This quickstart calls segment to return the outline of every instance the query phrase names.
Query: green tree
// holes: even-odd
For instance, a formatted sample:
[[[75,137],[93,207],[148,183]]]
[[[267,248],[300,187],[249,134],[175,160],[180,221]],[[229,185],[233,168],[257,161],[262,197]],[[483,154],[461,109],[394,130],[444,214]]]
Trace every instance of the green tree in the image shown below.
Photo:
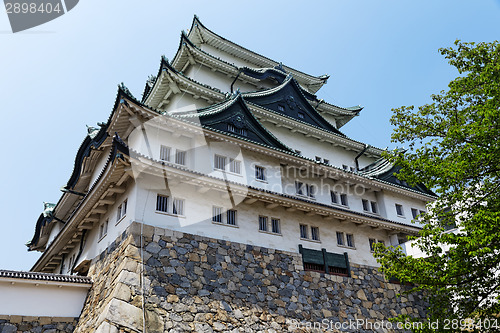
[[[500,332],[500,308],[499,304],[500,278],[500,45],[498,41],[487,43],[468,43],[456,41],[454,47],[440,49],[441,54],[458,70],[459,76],[449,83],[448,90],[431,96],[433,103],[420,106],[417,110],[412,106],[393,109],[391,124],[396,127],[392,135],[392,141],[409,146],[409,150],[388,152],[386,157],[403,168],[398,177],[412,184],[421,183],[433,189],[439,197],[434,206],[420,219],[426,224],[415,241],[415,246],[428,255],[423,258],[407,256],[397,248],[378,246],[375,254],[383,272],[388,276],[396,277],[403,283],[407,282],[415,284],[414,290],[426,290],[430,304],[427,320],[433,322],[439,320],[441,324],[439,330],[426,328],[418,332],[437,331],[449,332],[461,330],[446,329],[442,324],[444,320],[459,320],[470,318],[477,323],[482,319],[481,325],[475,328],[474,332]],[[455,232],[447,232],[450,226],[456,226]]]

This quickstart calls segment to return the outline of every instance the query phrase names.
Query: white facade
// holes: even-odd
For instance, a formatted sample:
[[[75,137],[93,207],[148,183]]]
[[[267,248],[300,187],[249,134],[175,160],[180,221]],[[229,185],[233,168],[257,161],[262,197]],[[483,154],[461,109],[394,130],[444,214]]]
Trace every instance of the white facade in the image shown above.
[[[291,69],[285,74],[282,68],[268,70],[272,61],[220,42],[212,44],[182,44],[173,62],[177,70],[163,60],[157,78],[147,89],[142,104],[132,98],[125,87],[121,89],[110,120],[94,139],[100,155],[92,151],[82,157],[80,163],[85,163],[87,175],[78,177],[68,186],[85,193],[65,193],[63,199],[75,201],[75,214],[58,203],[54,210],[59,219],[68,218],[64,227],[51,220],[36,231],[41,235],[49,234],[49,241],[43,244],[35,238],[31,246],[45,251],[33,269],[60,273],[85,272],[85,264],[100,254],[134,221],[177,231],[298,253],[300,244],[305,248],[348,254],[350,262],[373,266],[377,265],[371,251],[372,241],[396,245],[408,235],[416,234],[419,226],[412,223],[412,208],[424,212],[427,203],[435,199],[431,194],[388,181],[392,171],[387,171],[384,179],[365,175],[364,170],[379,161],[381,151],[348,138],[337,132],[337,123],[345,123],[345,114],[352,112],[345,108],[337,119],[333,112],[322,118],[316,110],[319,102],[308,100],[305,96],[317,90],[326,81]],[[262,105],[247,103],[244,93],[257,90],[265,92],[277,87]],[[292,80],[297,83],[293,89],[295,98],[280,94]],[[243,67],[261,69],[257,76],[244,71]],[[293,109],[293,114],[278,113],[286,108]],[[233,84],[233,91],[239,88],[241,95],[230,93]],[[194,29],[207,29],[198,25]]]

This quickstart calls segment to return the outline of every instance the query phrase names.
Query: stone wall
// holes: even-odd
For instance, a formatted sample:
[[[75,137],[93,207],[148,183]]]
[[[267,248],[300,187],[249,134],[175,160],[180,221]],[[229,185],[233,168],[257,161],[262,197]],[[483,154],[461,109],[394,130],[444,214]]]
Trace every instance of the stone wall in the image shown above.
[[[43,332],[47,333],[66,332],[73,332],[74,329],[78,321],[78,318],[54,317],[33,317],[9,315],[0,315],[0,333],[32,332],[37,333]]]
[[[302,326],[317,323],[342,323],[360,319],[379,322],[401,314],[407,314],[417,317],[424,316],[426,305],[421,295],[397,296],[402,287],[385,281],[375,268],[351,264],[351,278],[308,271],[304,271],[300,254],[207,238],[144,225],[141,238],[141,225],[134,223],[93,263],[89,274],[93,276],[94,284],[84,309],[76,332],[87,332],[93,328],[100,332],[142,332],[145,325],[147,332],[241,332],[274,332],[293,331],[299,321]],[[357,328],[346,331],[360,332],[372,332]]]

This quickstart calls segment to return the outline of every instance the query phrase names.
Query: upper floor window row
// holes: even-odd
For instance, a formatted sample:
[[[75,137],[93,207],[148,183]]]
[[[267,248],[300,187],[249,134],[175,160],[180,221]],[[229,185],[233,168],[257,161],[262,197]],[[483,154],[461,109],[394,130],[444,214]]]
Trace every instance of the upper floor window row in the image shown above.
[[[362,199],[362,203],[363,211],[368,212],[375,214],[378,214],[378,207],[377,202],[373,201],[369,201],[365,199]]]
[[[340,193],[333,191],[330,192],[331,196],[331,200],[332,204],[340,204],[340,205],[348,207],[348,199],[346,194]]]
[[[167,146],[161,145],[160,148],[160,160],[170,162],[172,159],[172,153],[174,150],[173,148]],[[176,149],[175,148],[175,153],[173,157],[174,163],[181,165],[186,165],[186,151],[178,149]]]
[[[214,169],[218,170],[227,171],[237,174],[241,174],[241,161],[236,159],[230,158],[229,159],[229,163],[227,163],[228,159],[226,156],[215,154],[214,159]]]
[[[296,190],[296,194],[299,195],[305,196],[315,199],[317,190],[315,185],[309,184],[304,183],[300,181],[296,181],[295,184]]]

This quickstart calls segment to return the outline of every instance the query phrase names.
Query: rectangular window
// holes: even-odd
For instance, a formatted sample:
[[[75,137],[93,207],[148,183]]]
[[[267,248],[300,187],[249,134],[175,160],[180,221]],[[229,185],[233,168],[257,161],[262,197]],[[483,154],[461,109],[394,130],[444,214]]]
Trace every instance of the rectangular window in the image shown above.
[[[316,189],[314,185],[311,185],[307,184],[306,187],[307,192],[307,196],[309,196],[311,198],[315,198],[316,190]]]
[[[364,211],[368,211],[368,212],[370,211],[369,204],[368,200],[364,199],[362,199],[362,206]]]
[[[418,210],[414,208],[411,208],[411,211],[413,219],[416,219],[418,215]]]
[[[116,220],[117,222],[121,220],[126,214],[127,206],[127,200],[125,200],[122,204],[118,206],[117,211],[117,216]]]
[[[403,207],[403,206],[399,204],[395,204],[396,212],[398,216],[404,216]]]
[[[374,252],[372,251],[374,251],[374,246],[376,242],[376,240],[375,239],[371,239],[370,237],[369,241],[370,251]]]
[[[244,128],[238,128],[232,124],[227,124],[227,128],[229,132],[235,133],[243,136],[247,136],[247,130]]]
[[[295,182],[296,188],[296,193],[300,195],[304,195],[304,183],[297,181]]]
[[[219,155],[216,154],[214,157],[214,169],[225,170],[226,162],[226,157]]]
[[[279,234],[281,233],[280,226],[280,220],[278,219],[272,218],[271,221],[272,230],[270,230],[274,233]]]
[[[265,168],[260,166],[255,166],[255,177],[257,180],[266,181]]]
[[[99,234],[99,240],[103,238],[107,235],[108,226],[109,222],[109,219],[107,219],[100,225]],[[71,263],[70,266],[71,268]]]
[[[348,170],[349,169],[347,165],[342,165],[343,170]]]
[[[355,247],[354,240],[354,236],[351,234],[346,234],[346,245],[349,247],[353,248]]]
[[[213,222],[222,223],[222,207],[213,206],[212,220]]]
[[[168,196],[166,196],[158,194],[157,197],[156,207],[156,211],[164,212],[168,212]]]
[[[322,160],[322,158],[318,156],[315,156],[316,161],[321,162]]]
[[[186,165],[186,151],[178,150],[176,150],[175,159],[175,163],[181,165]]]
[[[331,192],[331,202],[334,204],[338,204],[338,194],[336,192],[332,191]]]
[[[372,213],[377,214],[378,214],[378,207],[376,202],[372,201],[369,203],[371,203]]]
[[[314,240],[318,241],[320,240],[319,233],[319,228],[317,227],[311,227],[311,239]]]
[[[342,232],[336,232],[337,242],[337,244],[343,246],[344,244],[344,233]]]
[[[340,201],[343,206],[348,206],[348,204],[347,195],[345,194],[340,194]]]
[[[173,201],[173,208],[172,213],[175,215],[184,215],[184,199],[180,199],[176,198]]]
[[[304,225],[300,224],[300,238],[306,239],[310,238],[308,236],[308,230],[307,225]]]
[[[329,160],[328,159],[324,159],[323,161],[325,164],[329,164]]]
[[[241,174],[241,161],[237,160],[231,158],[230,161],[230,165],[229,163],[230,168],[230,172],[238,174]]]
[[[226,216],[227,214],[227,224],[232,225],[236,225],[236,210],[228,210]]]
[[[259,216],[259,230],[262,231],[267,231],[268,229],[268,217],[264,216]]]
[[[160,150],[160,160],[166,161],[170,161],[170,159],[171,147],[166,147],[168,146],[161,145]]]

